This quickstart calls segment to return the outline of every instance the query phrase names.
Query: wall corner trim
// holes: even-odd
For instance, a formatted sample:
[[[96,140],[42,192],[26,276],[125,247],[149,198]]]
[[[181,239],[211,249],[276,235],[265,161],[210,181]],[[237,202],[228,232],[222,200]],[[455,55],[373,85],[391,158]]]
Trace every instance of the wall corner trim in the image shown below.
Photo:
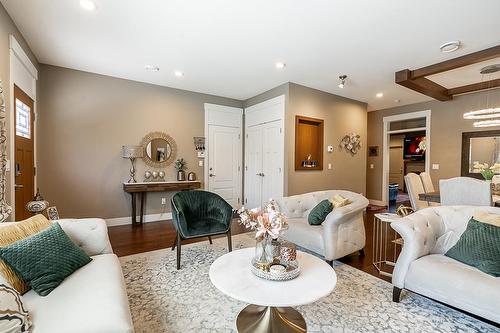
[[[144,216],[144,223],[154,222],[167,220],[171,220],[172,218],[172,213],[170,212],[168,213],[150,214]],[[108,227],[124,225],[132,225],[131,218],[132,220],[131,215],[126,217],[111,218],[105,219],[105,220]],[[139,217],[136,219],[139,220]]]

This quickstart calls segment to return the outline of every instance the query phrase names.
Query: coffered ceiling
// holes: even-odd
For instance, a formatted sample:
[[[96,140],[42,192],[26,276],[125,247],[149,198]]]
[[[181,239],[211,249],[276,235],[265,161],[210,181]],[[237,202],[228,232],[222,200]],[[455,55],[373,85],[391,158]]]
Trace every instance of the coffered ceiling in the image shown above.
[[[500,44],[500,0],[451,0],[429,1],[407,0],[311,0],[258,0],[246,1],[224,0],[95,0],[96,11],[83,10],[78,0],[0,0],[28,42],[40,62],[128,79],[239,99],[246,99],[288,81],[294,82],[368,103],[371,110],[424,101],[431,98],[394,84],[394,73],[402,69],[421,67]],[[481,80],[476,68],[466,68],[434,78],[450,87]],[[454,53],[441,53],[438,46],[450,40],[460,40],[463,46]],[[341,73],[348,75],[345,88],[340,90],[338,77]],[[158,72],[145,70],[145,64],[160,67]],[[286,62],[286,69],[279,70],[275,67],[276,62]],[[184,76],[176,77],[174,71],[183,71]],[[384,93],[382,98],[375,97],[378,92]]]

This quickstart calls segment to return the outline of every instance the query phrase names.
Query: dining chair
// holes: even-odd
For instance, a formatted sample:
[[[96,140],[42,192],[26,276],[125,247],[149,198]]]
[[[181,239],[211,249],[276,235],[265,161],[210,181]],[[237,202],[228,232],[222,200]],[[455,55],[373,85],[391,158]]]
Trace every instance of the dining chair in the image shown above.
[[[432,180],[430,176],[427,172],[423,172],[418,176],[420,176],[425,192],[426,193],[435,192],[435,189],[433,185]]]
[[[419,199],[419,194],[425,193],[424,187],[420,176],[414,173],[408,173],[404,178],[411,205],[413,210],[416,211],[430,206],[428,203]]]
[[[228,252],[232,252],[231,233],[232,207],[222,197],[212,192],[196,190],[178,192],[171,199],[173,222],[177,233],[175,242],[172,247],[172,251],[177,246],[177,270],[180,270],[181,248],[181,240],[203,237],[208,237],[211,245],[211,236],[223,234],[226,234],[228,243]]]
[[[468,177],[456,177],[450,179],[440,180],[439,184],[441,205],[459,205],[482,206],[492,206],[492,195],[490,183],[486,181]]]

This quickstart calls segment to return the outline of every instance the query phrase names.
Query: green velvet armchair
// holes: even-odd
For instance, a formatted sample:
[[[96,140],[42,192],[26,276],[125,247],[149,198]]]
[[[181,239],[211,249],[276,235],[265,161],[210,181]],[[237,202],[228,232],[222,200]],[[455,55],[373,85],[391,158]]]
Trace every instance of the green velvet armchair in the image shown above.
[[[177,270],[180,269],[181,245],[181,241],[187,239],[203,237],[208,237],[211,245],[212,243],[211,236],[222,234],[226,234],[228,242],[228,252],[232,251],[231,234],[232,207],[221,197],[214,193],[205,191],[193,190],[191,191],[182,191],[177,193],[173,196],[171,201],[173,220],[177,233],[176,240],[172,247],[172,251],[177,246]]]

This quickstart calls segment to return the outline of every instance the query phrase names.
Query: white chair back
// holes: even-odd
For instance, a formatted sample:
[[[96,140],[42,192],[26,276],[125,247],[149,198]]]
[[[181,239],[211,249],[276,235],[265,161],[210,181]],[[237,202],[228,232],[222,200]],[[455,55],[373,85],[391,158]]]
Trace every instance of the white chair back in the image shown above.
[[[420,176],[414,173],[409,173],[404,177],[405,181],[406,187],[413,210],[416,211],[424,208],[429,207],[428,203],[419,199],[419,194],[425,193],[424,187]]]
[[[491,187],[489,182],[468,177],[456,177],[450,179],[440,180],[439,184],[440,190],[440,197],[441,205],[459,205],[482,206],[492,206],[492,198]]]
[[[427,172],[422,172],[421,174],[420,172],[420,177],[423,184],[424,189],[426,193],[433,192],[435,192],[434,186],[433,185],[432,180],[430,176]]]

